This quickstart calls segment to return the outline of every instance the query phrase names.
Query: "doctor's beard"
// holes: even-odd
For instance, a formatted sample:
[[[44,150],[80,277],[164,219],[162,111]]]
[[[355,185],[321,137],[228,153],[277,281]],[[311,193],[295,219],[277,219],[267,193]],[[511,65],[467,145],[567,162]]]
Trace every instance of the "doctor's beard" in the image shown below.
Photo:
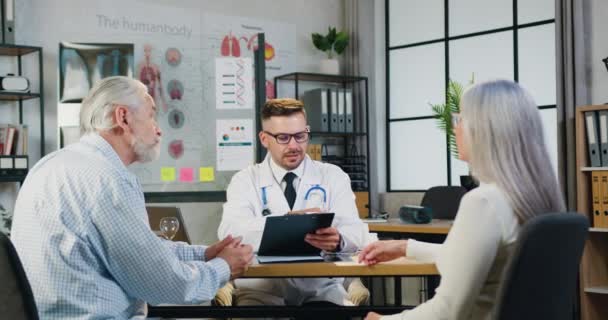
[[[284,168],[288,170],[292,170],[296,168],[300,165],[304,158],[303,152],[304,151],[300,148],[296,149],[287,149],[283,154],[283,158],[282,160]],[[291,159],[294,159],[295,157],[295,162],[292,162]]]
[[[158,159],[160,152],[160,139],[156,140],[153,144],[146,144],[141,137],[134,137],[131,142],[131,146],[133,150],[136,155],[136,161],[143,163],[152,161]]]

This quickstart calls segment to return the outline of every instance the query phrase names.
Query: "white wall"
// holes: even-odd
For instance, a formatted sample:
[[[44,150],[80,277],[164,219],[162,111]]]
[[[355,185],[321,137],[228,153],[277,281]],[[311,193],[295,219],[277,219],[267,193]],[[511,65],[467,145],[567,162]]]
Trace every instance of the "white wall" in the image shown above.
[[[591,33],[590,37],[591,41],[590,46],[591,69],[588,76],[591,80],[591,104],[598,105],[608,103],[608,70],[603,66],[602,59],[608,57],[608,19],[608,1],[604,0],[590,0],[590,19]]]
[[[318,62],[325,56],[313,47],[310,36],[314,32],[326,32],[328,26],[343,27],[343,0],[258,0],[254,1],[246,0],[124,0],[131,2],[140,3],[142,12],[146,10],[146,5],[157,5],[190,8],[207,13],[264,19],[296,25],[297,71],[306,72],[318,72]],[[60,41],[75,41],[79,39],[63,39],[57,31],[67,25],[71,28],[78,28],[78,25],[69,25],[69,17],[61,17],[62,8],[78,6],[83,14],[87,14],[88,4],[99,3],[93,0],[16,0],[16,43],[43,47],[44,55],[45,137],[45,142],[47,153],[55,150],[57,145],[57,111],[58,47]],[[207,243],[215,239],[215,233],[221,214],[221,206],[217,204],[182,204],[181,206],[193,240],[198,243]],[[39,160],[38,143],[40,135],[36,124],[39,118],[37,112],[26,112],[26,123],[30,123],[31,136],[30,161],[34,162]],[[0,184],[0,203],[12,211],[17,191],[17,184]],[[15,108],[0,108],[0,122],[17,122]],[[63,25],[60,28],[49,21]],[[55,17],[48,17],[47,14],[55,14]]]

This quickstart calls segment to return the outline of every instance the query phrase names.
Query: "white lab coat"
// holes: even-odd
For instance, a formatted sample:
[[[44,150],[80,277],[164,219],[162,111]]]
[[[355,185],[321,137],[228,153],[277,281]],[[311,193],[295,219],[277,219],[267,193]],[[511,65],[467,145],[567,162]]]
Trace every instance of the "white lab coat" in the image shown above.
[[[234,175],[227,189],[227,201],[224,205],[223,215],[218,231],[218,237],[221,239],[230,234],[243,237],[243,243],[250,244],[258,251],[266,219],[263,215],[262,187],[266,187],[267,205],[271,212],[270,216],[281,216],[286,214],[290,209],[280,184],[273,175],[270,165],[270,154],[262,163],[250,166]],[[305,201],[306,192],[313,186],[318,185],[325,189],[327,198],[324,209],[335,214],[332,226],[337,228],[342,237],[342,252],[353,252],[369,243],[369,235],[367,225],[360,220],[355,203],[355,197],[352,191],[348,175],[335,165],[314,161],[307,156],[303,162],[304,170],[299,183],[293,211],[319,205]],[[241,279],[236,281],[236,287],[257,289],[285,297],[288,304],[299,304],[310,301],[329,301],[342,305],[346,294],[342,284],[343,279],[323,279]]]

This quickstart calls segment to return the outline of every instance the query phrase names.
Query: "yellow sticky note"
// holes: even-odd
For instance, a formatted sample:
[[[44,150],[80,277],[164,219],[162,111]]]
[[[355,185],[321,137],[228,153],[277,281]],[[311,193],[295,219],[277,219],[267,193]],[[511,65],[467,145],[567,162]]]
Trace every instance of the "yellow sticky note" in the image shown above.
[[[203,182],[211,182],[215,180],[214,175],[214,167],[200,167],[199,169],[199,173],[200,181]]]
[[[161,167],[161,181],[166,182],[175,181],[176,175],[176,171],[175,167]]]

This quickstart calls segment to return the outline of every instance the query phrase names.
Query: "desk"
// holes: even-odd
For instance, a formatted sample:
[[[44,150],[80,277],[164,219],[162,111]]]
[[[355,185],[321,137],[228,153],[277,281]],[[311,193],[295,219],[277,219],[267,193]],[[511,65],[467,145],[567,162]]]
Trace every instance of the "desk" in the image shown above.
[[[368,266],[355,262],[356,257],[353,257],[353,262],[319,262],[297,263],[257,264],[251,265],[242,278],[261,278],[310,277],[355,277],[408,276],[414,276],[437,275],[438,272],[434,264],[418,262],[410,258],[399,258],[392,261],[382,263],[372,266]]]
[[[453,220],[446,220],[434,219],[428,224],[407,224],[400,221],[402,220],[398,219],[388,219],[387,222],[372,223],[368,223],[369,230],[370,232],[385,233],[415,234],[428,234],[447,235],[453,223]]]
[[[410,258],[400,258],[392,261],[381,263],[374,266],[365,266],[354,261],[344,262],[297,263],[275,264],[254,264],[245,273],[244,278],[274,278],[297,277],[346,277],[359,276],[372,277],[395,276],[416,276],[439,275],[434,264],[418,262]],[[311,307],[288,306],[282,307],[273,306],[237,307],[228,307],[179,305],[181,306],[149,306],[149,317],[188,318],[196,318],[215,317],[219,318],[242,317],[278,317],[295,316],[307,318],[312,318],[320,313],[329,314],[337,317],[342,316],[364,316],[368,312],[374,310],[386,313],[397,313],[410,307],[397,306]]]
[[[384,222],[380,222],[368,223],[369,232],[377,232],[379,237],[388,237],[400,239],[407,238],[413,238],[417,240],[435,243],[442,243],[452,226],[454,220],[448,220],[434,219],[428,224],[413,224],[403,223],[399,218],[394,218]],[[426,293],[427,298],[432,297],[439,281],[439,277],[427,277],[425,283],[425,289],[423,289]],[[401,301],[401,277],[395,276],[395,282],[394,289],[396,301]]]

